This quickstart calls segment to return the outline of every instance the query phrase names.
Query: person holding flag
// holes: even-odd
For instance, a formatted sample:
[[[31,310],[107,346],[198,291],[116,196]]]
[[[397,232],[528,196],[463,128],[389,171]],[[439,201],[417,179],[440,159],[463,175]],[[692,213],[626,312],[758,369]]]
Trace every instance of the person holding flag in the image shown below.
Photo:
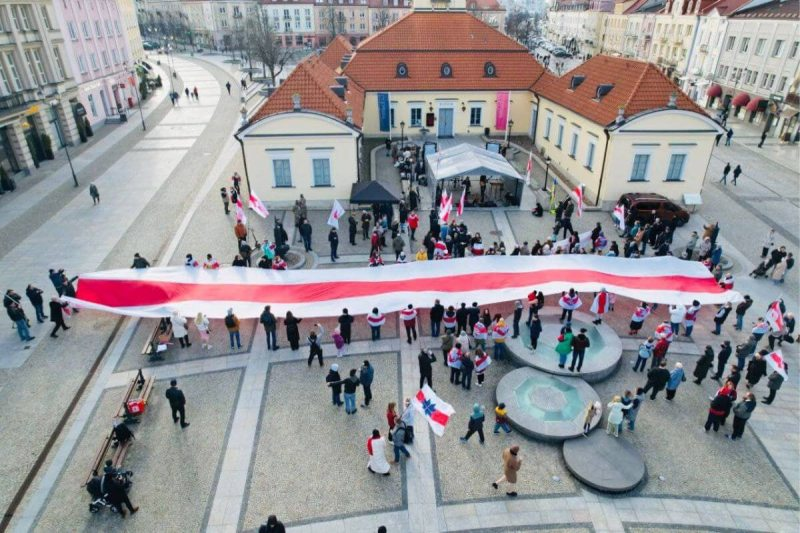
[[[605,288],[602,289],[595,297],[590,310],[594,316],[593,324],[597,325],[601,324],[603,315],[609,311],[611,307],[611,297],[607,292]]]
[[[777,351],[773,351],[766,356],[767,362],[774,370],[768,377],[767,386],[770,392],[767,397],[762,398],[762,403],[769,405],[773,402],[778,391],[787,377],[788,366],[785,362],[781,353]]]
[[[583,206],[583,185],[577,185],[571,192],[572,196],[574,197],[575,201],[576,210],[578,218],[582,218]]]

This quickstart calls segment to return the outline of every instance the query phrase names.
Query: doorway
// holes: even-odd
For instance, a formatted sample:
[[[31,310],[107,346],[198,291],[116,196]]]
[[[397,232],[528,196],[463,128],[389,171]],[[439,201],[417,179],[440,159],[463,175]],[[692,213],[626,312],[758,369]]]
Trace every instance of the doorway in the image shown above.
[[[440,108],[439,111],[438,137],[443,138],[453,138],[453,108]]]

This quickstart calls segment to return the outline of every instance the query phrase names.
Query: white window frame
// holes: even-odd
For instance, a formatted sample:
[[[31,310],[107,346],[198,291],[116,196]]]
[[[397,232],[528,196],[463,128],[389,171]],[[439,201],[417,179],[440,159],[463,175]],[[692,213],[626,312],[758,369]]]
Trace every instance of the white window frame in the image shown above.
[[[750,38],[748,37],[743,37],[740,44],[739,51],[741,53],[747,53],[747,52],[749,48]]]
[[[98,39],[102,37],[102,29],[101,24],[99,20],[96,20],[94,24],[95,26],[95,34]]]
[[[552,125],[553,113],[550,111],[546,111],[545,120],[545,126],[543,134],[543,138],[546,140],[550,140],[550,136]]]
[[[566,127],[566,119],[559,117],[557,127],[557,135],[555,144],[556,148],[562,149],[563,145],[564,132]]]
[[[590,171],[593,171],[594,167],[594,160],[597,149],[597,138],[591,135],[590,136],[587,144],[586,157],[584,167]]]
[[[323,152],[314,150],[310,152],[311,178],[311,188],[329,188],[333,187],[332,170],[332,158],[330,152]],[[327,161],[328,184],[317,184],[316,177],[316,169],[315,165],[316,161]]]
[[[735,45],[735,40],[736,40],[735,36],[729,36],[728,40],[726,44],[726,51],[731,51],[734,49]]]
[[[754,53],[754,55],[758,56],[762,56],[766,47],[766,43],[767,39],[765,38],[760,38],[757,40],[756,47]]]
[[[92,52],[91,54],[90,52],[90,62],[93,70],[97,71],[100,68],[98,63],[96,54]]]
[[[44,24],[45,28],[48,30],[53,30],[53,27],[50,18],[48,10],[46,5],[41,5],[40,10]]]
[[[270,170],[272,174],[273,188],[294,188],[292,166],[292,151],[287,150],[285,151],[281,151],[267,152],[269,160]],[[277,161],[288,161],[289,179],[289,185],[278,185],[275,163]]]
[[[423,109],[422,105],[410,105],[409,118],[409,127],[414,128],[421,128],[423,120],[422,118],[423,114]],[[415,112],[418,112],[419,117],[417,121],[415,121],[414,116]]]
[[[73,21],[69,21],[68,24],[68,29],[71,40],[76,41],[77,41],[78,37],[77,30]]]
[[[85,39],[91,39],[91,34],[88,21],[83,21],[81,24],[83,35]]]
[[[22,30],[25,31],[30,31],[35,29],[31,24],[29,18],[28,9],[28,5],[20,5],[20,14]]]
[[[3,90],[5,96],[12,93],[10,82],[5,71],[5,68],[0,64],[0,83],[2,83]]]
[[[119,56],[118,51],[115,47],[113,50],[112,48],[112,57],[114,65],[118,65],[119,63]]]
[[[42,58],[41,49],[33,49],[32,53],[34,62],[40,82],[41,84],[45,85],[49,82],[44,65]]]
[[[32,54],[30,49],[24,51],[23,56],[27,65],[28,71],[31,77],[30,78],[34,85],[38,85],[36,70],[35,69]]]
[[[81,74],[84,74],[88,73],[87,67],[84,55],[80,54],[78,56],[78,62],[79,70]]]
[[[480,127],[483,123],[483,105],[477,104],[470,104],[469,109],[469,127]],[[478,118],[477,122],[473,120],[473,113],[477,110],[478,115],[477,119]]]
[[[110,66],[109,58],[108,54],[106,50],[102,50],[101,53],[101,58],[103,65],[104,68],[109,68]]]
[[[779,58],[783,53],[785,46],[785,39],[777,39],[773,45],[771,57],[775,58]]]
[[[575,159],[577,155],[580,135],[581,129],[577,127],[573,126],[570,139],[570,144],[568,154],[572,159]]]
[[[674,151],[676,152],[671,152],[670,157],[668,162],[668,166],[664,181],[667,182],[684,182],[684,175],[686,167],[687,167],[688,155],[685,151]],[[678,174],[677,179],[671,179],[670,173],[672,172],[673,168],[673,162],[676,156],[682,156],[683,158],[681,165],[680,170]]]
[[[650,163],[653,155],[652,151],[648,151],[636,150],[633,155],[631,170],[628,180],[630,182],[650,182],[649,177]],[[637,157],[647,157],[646,161],[642,175],[643,179],[634,179],[635,176],[634,173],[636,166]]]
[[[61,80],[66,79],[66,73],[64,67],[63,61],[61,56],[60,51],[57,46],[53,46],[53,53],[55,60],[55,64],[59,75]]]
[[[22,30],[21,29],[19,21],[18,5],[12,5],[10,9],[11,18],[13,27],[18,31]]]

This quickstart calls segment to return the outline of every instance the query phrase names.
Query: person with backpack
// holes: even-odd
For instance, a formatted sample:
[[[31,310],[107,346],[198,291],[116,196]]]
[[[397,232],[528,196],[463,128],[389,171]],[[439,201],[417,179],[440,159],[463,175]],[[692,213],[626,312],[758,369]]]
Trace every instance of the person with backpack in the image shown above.
[[[265,331],[267,343],[267,349],[274,351],[278,349],[276,341],[276,336],[277,320],[274,314],[271,313],[270,305],[266,305],[259,319],[263,326]]]
[[[468,424],[468,430],[465,436],[460,438],[460,442],[467,442],[472,435],[477,432],[478,433],[481,445],[485,443],[483,428],[485,417],[483,409],[477,402],[473,406],[473,412],[470,417]]]
[[[232,351],[234,348],[234,339],[236,342],[236,348],[241,350],[240,327],[240,322],[237,316],[233,313],[233,309],[229,307],[224,322],[229,333],[230,345]]]
[[[307,363],[310,368],[315,355],[317,358],[321,368],[323,365],[323,353],[321,344],[325,331],[323,327],[319,323],[314,325],[320,329],[319,335],[313,329],[307,338],[310,350]]]
[[[405,444],[408,434],[408,429],[406,424],[401,419],[397,421],[394,431],[392,441],[394,453],[394,458],[393,463],[399,463],[400,459],[400,453],[402,452],[406,458],[410,458],[410,453],[406,447]]]

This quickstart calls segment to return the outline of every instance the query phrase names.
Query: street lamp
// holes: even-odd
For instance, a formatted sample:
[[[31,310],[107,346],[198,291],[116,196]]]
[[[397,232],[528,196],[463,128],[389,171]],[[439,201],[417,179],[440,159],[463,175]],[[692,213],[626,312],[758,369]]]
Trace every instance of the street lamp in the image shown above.
[[[64,131],[61,125],[60,118],[57,108],[60,102],[58,98],[58,91],[53,95],[55,98],[49,102],[49,104],[55,116],[56,122],[58,127],[60,131]],[[79,187],[79,185],[68,148],[68,144],[65,138],[64,141],[64,147],[68,162],[71,172],[75,188]]]
[[[143,114],[141,103],[141,99],[137,83],[136,82],[137,77],[135,68],[128,71],[131,75],[131,78],[134,92],[137,98],[137,105],[140,112],[140,116],[143,128],[143,131],[146,131],[146,126]],[[127,70],[127,63],[124,63],[124,67],[127,72]]]
[[[549,173],[549,167],[551,163],[551,158],[547,155],[545,159],[546,167],[546,172],[545,177],[544,184],[541,190],[546,192],[547,190],[547,184]]]
[[[404,147],[404,132],[405,122],[403,121],[400,122],[401,132],[401,152],[403,151]]]

